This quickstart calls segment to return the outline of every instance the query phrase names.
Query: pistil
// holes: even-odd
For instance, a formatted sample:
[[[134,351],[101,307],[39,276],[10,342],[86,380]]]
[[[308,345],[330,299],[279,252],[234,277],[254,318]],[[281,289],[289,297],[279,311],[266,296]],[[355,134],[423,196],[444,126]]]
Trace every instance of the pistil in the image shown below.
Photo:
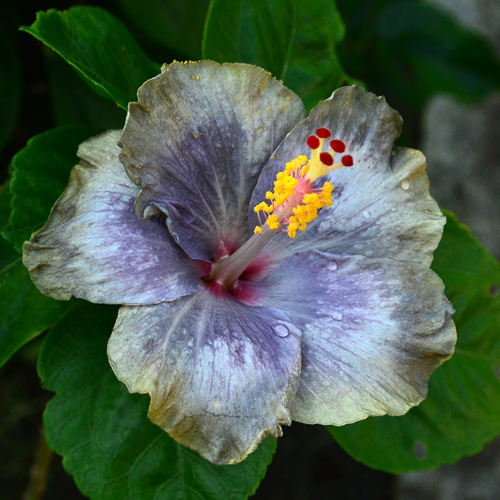
[[[235,286],[240,276],[255,259],[276,233],[285,231],[291,238],[295,238],[297,230],[304,231],[308,223],[317,218],[319,210],[332,204],[331,195],[334,186],[329,182],[325,182],[322,187],[316,188],[311,187],[317,179],[338,168],[353,166],[353,159],[351,155],[344,155],[340,162],[334,163],[334,157],[336,153],[343,153],[346,148],[344,143],[338,139],[330,141],[331,150],[327,153],[322,151],[325,141],[331,136],[331,132],[325,128],[321,128],[316,131],[317,136],[313,135],[307,139],[307,144],[311,150],[310,159],[302,155],[287,164],[285,170],[279,173],[274,184],[274,192],[268,191],[265,196],[271,203],[262,202],[255,207],[255,211],[259,216],[260,225],[255,228],[255,233],[246,243],[230,256],[213,264],[211,274],[207,281],[217,283],[229,289]],[[260,211],[266,219],[262,222]]]

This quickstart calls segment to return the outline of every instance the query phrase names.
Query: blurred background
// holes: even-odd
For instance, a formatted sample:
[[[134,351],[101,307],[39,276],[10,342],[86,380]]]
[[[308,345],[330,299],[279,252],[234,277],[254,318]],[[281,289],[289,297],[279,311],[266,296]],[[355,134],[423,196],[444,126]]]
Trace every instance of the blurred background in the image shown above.
[[[420,17],[412,14],[411,3],[386,0],[340,0],[336,3],[347,28],[345,39],[337,48],[341,62],[349,75],[364,82],[371,91],[384,95],[391,106],[400,111],[405,121],[405,131],[397,144],[422,149],[427,157],[432,194],[443,208],[454,211],[496,258],[500,258],[500,95],[491,63],[491,57],[500,57],[500,0],[427,0],[430,11],[419,9]],[[197,0],[195,8],[185,20],[173,0],[110,0],[89,2],[56,0],[4,0],[0,26],[0,182],[7,180],[11,157],[25,146],[30,137],[60,125],[82,123],[108,128],[121,128],[126,114],[113,103],[95,94],[59,56],[29,35],[17,31],[18,26],[33,24],[37,11],[52,8],[63,10],[75,5],[97,5],[110,11],[128,27],[150,58],[159,62],[199,58],[203,23],[210,2]],[[296,424],[285,430],[274,459],[254,499],[427,500],[500,500],[500,441],[490,444],[478,455],[433,471],[394,476],[367,468],[347,455],[323,428]],[[84,498],[64,470],[60,459],[45,446],[42,434],[42,412],[51,395],[41,389],[36,370],[36,360],[42,340],[42,335],[27,345],[0,369],[0,499],[49,500]],[[163,37],[163,20],[169,16],[179,16],[179,24],[192,32],[190,42],[173,48]],[[450,46],[477,67],[477,74],[461,67]],[[469,42],[468,32],[475,33],[488,42]]]

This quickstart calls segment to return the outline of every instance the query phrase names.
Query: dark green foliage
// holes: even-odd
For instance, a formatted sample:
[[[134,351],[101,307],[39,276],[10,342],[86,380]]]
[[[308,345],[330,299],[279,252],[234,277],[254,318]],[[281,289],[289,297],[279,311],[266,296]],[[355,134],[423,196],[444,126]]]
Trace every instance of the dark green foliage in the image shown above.
[[[484,98],[489,92],[500,88],[500,61],[487,41],[480,36],[467,30],[440,10],[424,1],[407,0],[394,2],[383,0],[353,2],[349,0],[339,0],[338,4],[348,27],[346,40],[341,49],[341,58],[348,71],[363,79],[371,89],[389,95],[411,109],[420,109],[434,92],[448,92],[468,103]]]
[[[159,65],[148,59],[133,37],[119,20],[106,11],[96,7],[83,7],[77,6],[63,12],[52,9],[46,12],[39,12],[33,25],[22,29],[33,35],[55,51],[74,67],[87,82],[98,94],[113,99],[119,107],[126,109],[129,102],[135,100],[138,87],[148,79],[159,73],[160,69]]]
[[[335,44],[343,38],[344,26],[332,0],[319,0],[312,2],[308,0],[212,0],[206,24],[203,45],[203,57],[221,62],[244,62],[263,67],[297,93],[303,100],[308,110],[321,100],[328,98],[334,90],[343,84],[351,81],[342,68],[335,51]]]
[[[82,125],[67,125],[36,136],[29,141],[27,146],[16,155],[12,161],[13,175],[10,187],[12,194],[12,210],[9,222],[2,231],[2,235],[12,243],[18,252],[22,251],[22,243],[29,239],[32,233],[41,228],[48,218],[52,207],[67,185],[71,169],[79,162],[76,154],[79,144],[90,137],[102,131],[96,128]]]
[[[196,60],[201,58],[201,46],[204,24],[210,0],[140,0],[119,0],[121,5],[132,20],[142,28],[146,35],[162,46],[177,50],[185,58]]]
[[[31,281],[28,272],[21,262],[21,256],[10,243],[0,236],[0,367],[4,364],[15,352],[27,342],[48,328],[66,308],[68,303],[55,301],[44,296],[37,290]],[[7,184],[0,188],[0,228],[7,222],[9,211],[10,195]]]
[[[0,48],[1,46],[0,56],[0,150],[4,147],[8,140],[18,117],[22,94],[22,74],[20,62],[18,58],[18,34],[15,29],[14,24],[14,19],[17,8],[13,5],[8,9],[4,9],[0,18]]]

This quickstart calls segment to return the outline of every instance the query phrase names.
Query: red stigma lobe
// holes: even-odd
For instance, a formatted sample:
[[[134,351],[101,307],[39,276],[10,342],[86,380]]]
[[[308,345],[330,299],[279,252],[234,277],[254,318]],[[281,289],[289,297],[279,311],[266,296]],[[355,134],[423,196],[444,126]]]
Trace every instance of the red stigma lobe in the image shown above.
[[[353,159],[351,155],[344,155],[341,160],[343,165],[346,167],[349,167],[353,165]]]
[[[320,142],[317,136],[310,136],[307,140],[307,145],[312,149],[316,149],[320,146]]]
[[[332,140],[330,143],[332,150],[336,152],[337,153],[341,153],[345,151],[346,147],[344,142],[340,140]]]
[[[330,131],[326,128],[320,128],[316,130],[316,132],[317,136],[322,139],[326,139],[330,137],[332,135]]]
[[[324,152],[323,151],[320,155],[320,160],[324,165],[329,166],[333,165],[334,161],[333,158],[330,153]]]

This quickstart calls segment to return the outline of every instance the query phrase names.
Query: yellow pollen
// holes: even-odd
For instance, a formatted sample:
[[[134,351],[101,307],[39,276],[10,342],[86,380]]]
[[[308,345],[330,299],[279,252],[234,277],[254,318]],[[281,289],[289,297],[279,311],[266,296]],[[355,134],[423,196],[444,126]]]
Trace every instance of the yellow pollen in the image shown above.
[[[265,222],[271,230],[276,230],[283,226],[289,237],[295,238],[297,230],[304,231],[308,223],[316,219],[321,208],[332,205],[331,195],[333,188],[331,183],[327,182],[320,188],[312,188],[312,182],[306,177],[311,163],[306,156],[301,155],[285,165],[285,169],[277,174],[273,192],[268,191],[265,199],[270,200],[271,204],[263,202],[253,207],[256,213],[263,212],[267,218]],[[256,226],[254,232],[259,235],[262,231],[262,226]]]

